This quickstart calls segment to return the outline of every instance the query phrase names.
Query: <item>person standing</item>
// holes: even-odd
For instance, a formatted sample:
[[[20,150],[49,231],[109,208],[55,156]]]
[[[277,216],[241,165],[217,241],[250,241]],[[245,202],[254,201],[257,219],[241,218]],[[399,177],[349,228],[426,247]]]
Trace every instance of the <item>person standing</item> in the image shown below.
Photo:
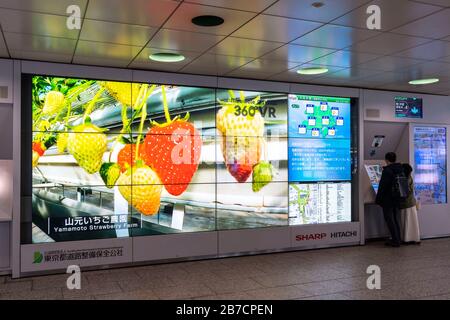
[[[413,179],[411,174],[413,169],[409,164],[405,163],[406,164],[402,164],[404,173],[408,179],[408,193],[407,197],[401,200],[399,205],[401,221],[401,230],[402,238],[403,242],[408,243],[420,244],[420,236],[419,223],[417,213],[417,206],[416,200],[414,194],[414,184]]]
[[[394,196],[393,191],[394,183],[397,176],[404,174],[402,165],[396,162],[397,158],[396,154],[393,152],[388,152],[385,156],[386,165],[383,169],[375,202],[382,207],[384,218],[391,236],[390,240],[386,242],[386,245],[395,247],[399,247],[401,242],[401,237],[399,220],[399,200]]]

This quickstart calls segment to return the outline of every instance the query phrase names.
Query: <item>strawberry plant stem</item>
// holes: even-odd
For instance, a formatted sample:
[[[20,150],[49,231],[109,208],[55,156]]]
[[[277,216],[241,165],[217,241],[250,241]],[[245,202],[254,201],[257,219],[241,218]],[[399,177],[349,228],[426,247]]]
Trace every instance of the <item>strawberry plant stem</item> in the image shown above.
[[[101,88],[96,94],[92,100],[91,100],[86,108],[85,112],[83,116],[83,123],[84,123],[87,117],[88,116],[89,116],[92,111],[93,108],[95,104],[101,95],[105,90],[105,88]]]
[[[171,123],[171,121],[167,99],[165,89],[165,85],[161,86],[163,101],[164,112],[167,124]]]
[[[147,91],[148,87],[148,85],[146,85],[144,96],[143,100],[140,107],[142,109],[141,114],[141,119],[138,134],[136,145],[136,150],[135,159],[138,160],[139,158],[139,150],[140,142],[143,130],[144,123],[146,119],[147,115],[147,100],[154,90],[156,86],[157,85],[152,85],[152,86],[149,91]]]

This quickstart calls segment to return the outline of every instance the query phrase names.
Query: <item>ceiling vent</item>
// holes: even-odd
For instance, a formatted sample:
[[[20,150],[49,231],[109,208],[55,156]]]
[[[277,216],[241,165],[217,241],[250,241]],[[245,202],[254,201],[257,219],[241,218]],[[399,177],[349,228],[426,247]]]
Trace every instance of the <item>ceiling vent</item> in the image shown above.
[[[8,99],[8,87],[6,86],[0,86],[0,99]]]
[[[380,118],[380,110],[378,109],[366,109],[366,117],[369,118]]]

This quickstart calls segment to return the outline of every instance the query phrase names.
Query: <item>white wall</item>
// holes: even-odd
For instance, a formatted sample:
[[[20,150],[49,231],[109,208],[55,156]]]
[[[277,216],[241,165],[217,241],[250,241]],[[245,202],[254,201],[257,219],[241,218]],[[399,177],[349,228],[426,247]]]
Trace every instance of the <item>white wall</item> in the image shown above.
[[[0,87],[7,87],[6,92],[6,97],[0,96],[0,186],[0,273],[10,268],[10,237],[11,233],[10,231],[12,215],[12,174],[13,166],[12,162],[13,154],[13,104],[13,60],[0,59]]]
[[[363,107],[365,111],[368,109],[376,109],[380,111],[380,118],[375,118],[367,117],[364,111],[364,120],[376,121],[397,122],[436,124],[450,124],[450,96],[440,96],[421,94],[371,90],[363,90],[364,105]],[[412,119],[396,118],[394,100],[396,96],[404,96],[422,98],[423,100],[423,119]]]
[[[13,65],[12,60],[2,59],[0,59],[0,87],[4,87],[5,85],[8,89],[7,90],[7,98],[4,98],[0,96],[0,103],[12,103],[13,99],[13,90],[12,86],[13,72]]]

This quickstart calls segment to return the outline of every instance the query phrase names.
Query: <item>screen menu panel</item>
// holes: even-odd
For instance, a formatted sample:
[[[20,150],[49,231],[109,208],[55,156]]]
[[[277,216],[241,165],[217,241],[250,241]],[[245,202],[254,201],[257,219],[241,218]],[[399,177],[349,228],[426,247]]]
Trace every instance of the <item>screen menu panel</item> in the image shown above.
[[[317,96],[289,95],[289,182],[339,181],[346,181],[351,180],[351,158],[350,154],[351,138],[350,99]]]

